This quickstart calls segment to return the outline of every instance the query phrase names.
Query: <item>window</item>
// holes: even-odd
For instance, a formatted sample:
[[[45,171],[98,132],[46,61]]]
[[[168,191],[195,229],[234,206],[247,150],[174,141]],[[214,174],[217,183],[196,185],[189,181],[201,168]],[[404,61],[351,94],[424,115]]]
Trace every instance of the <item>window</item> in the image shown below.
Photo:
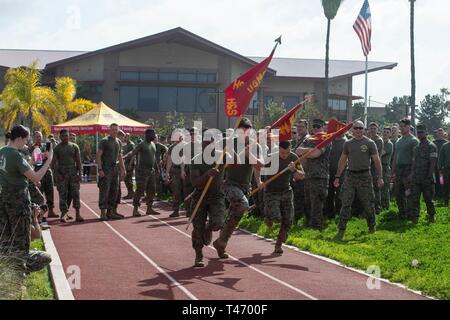
[[[195,112],[196,110],[196,88],[178,88],[178,106],[177,111],[182,112]]]
[[[270,104],[274,101],[274,97],[272,96],[264,96],[263,101],[264,99],[264,106],[268,106]]]
[[[175,111],[177,106],[177,88],[175,87],[160,87],[159,90],[159,109],[157,109],[161,112],[166,112]]]
[[[336,111],[346,111],[347,107],[347,101],[342,99],[329,99],[329,108]]]
[[[178,80],[181,81],[186,81],[195,82],[196,80],[196,74],[194,73],[181,73],[179,74],[178,75]]]
[[[207,82],[208,80],[208,75],[205,73],[198,73],[197,76],[197,81],[200,82]]]
[[[158,73],[156,72],[141,72],[140,75],[140,80],[148,81],[150,80],[154,80],[152,81],[158,80]]]
[[[215,89],[207,88],[198,88],[197,91],[197,112],[204,113],[212,113],[216,112],[216,103],[217,95],[215,91]]]
[[[207,74],[207,82],[216,82],[217,80],[216,74]]]
[[[97,86],[89,86],[81,85],[81,86],[77,88],[77,98],[81,98],[90,100],[96,103],[100,102],[102,99],[102,87],[101,85]]]
[[[123,80],[139,80],[139,72],[131,72],[125,71],[127,72],[121,72],[120,75],[120,79]]]
[[[124,109],[138,110],[139,94],[139,87],[135,87],[124,86],[120,87],[119,98],[119,108],[123,110]]]
[[[177,73],[170,73],[162,72],[164,73],[159,73],[159,80],[164,81],[176,81],[177,79]]]
[[[300,101],[300,97],[298,96],[284,96],[282,102],[287,110],[290,110],[296,106]]]
[[[139,92],[139,111],[150,112],[157,112],[158,110],[158,88],[156,87],[140,87]]]

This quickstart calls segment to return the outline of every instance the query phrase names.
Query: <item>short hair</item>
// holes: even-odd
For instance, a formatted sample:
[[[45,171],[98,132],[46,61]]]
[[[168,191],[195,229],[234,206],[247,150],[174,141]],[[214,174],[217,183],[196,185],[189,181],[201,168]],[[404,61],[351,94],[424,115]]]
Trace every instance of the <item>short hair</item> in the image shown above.
[[[72,132],[71,131],[70,136],[76,136],[74,137],[78,136],[74,133]]]
[[[402,119],[399,121],[399,124],[403,124],[407,126],[410,126],[411,124],[411,120],[406,118]]]
[[[14,141],[19,138],[27,138],[30,134],[30,132],[28,128],[21,125],[17,126],[15,126],[11,131],[5,134],[5,137],[10,140],[13,141]]]
[[[291,142],[289,141],[282,141],[279,143],[279,147],[285,149],[285,150],[290,148],[291,146]]]
[[[391,129],[391,127],[384,127],[383,130],[393,131]]]
[[[305,119],[300,119],[297,123],[297,125],[299,125],[303,123],[303,125],[304,123],[307,128],[309,125],[308,121]]]
[[[152,133],[155,133],[155,130],[152,128],[150,128],[145,131],[145,135]]]
[[[62,134],[66,134],[67,133],[68,135],[69,131],[67,129],[64,129],[60,130],[59,134],[62,135]]]
[[[110,126],[110,128],[114,127],[118,127],[120,126],[116,123],[112,123]]]
[[[372,121],[369,125],[369,127],[374,126],[378,128],[379,127],[377,123],[373,122]]]

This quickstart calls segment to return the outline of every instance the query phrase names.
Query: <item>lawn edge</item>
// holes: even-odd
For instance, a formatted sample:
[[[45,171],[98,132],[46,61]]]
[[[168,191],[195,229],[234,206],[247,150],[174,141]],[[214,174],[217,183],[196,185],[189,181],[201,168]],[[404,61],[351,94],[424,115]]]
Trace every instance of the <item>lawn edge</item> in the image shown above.
[[[49,271],[50,279],[52,283],[55,294],[56,300],[75,300],[74,296],[71,289],[66,277],[59,255],[55,246],[49,229],[42,231],[42,236],[44,244],[46,250],[51,256],[52,260],[49,266]]]
[[[354,268],[346,265],[336,260],[299,249],[298,247],[285,244],[283,244],[283,247],[293,250],[298,252],[315,258],[332,264],[368,277],[373,277],[373,275],[365,272],[359,269]],[[440,300],[436,298],[431,296],[429,296],[424,294],[420,291],[412,289],[401,283],[393,282],[387,279],[381,278],[376,278],[382,282],[399,287],[417,295],[433,300]],[[254,233],[240,227],[239,230],[247,234],[252,235],[258,238],[271,242],[275,241],[274,239],[262,236],[256,233]]]

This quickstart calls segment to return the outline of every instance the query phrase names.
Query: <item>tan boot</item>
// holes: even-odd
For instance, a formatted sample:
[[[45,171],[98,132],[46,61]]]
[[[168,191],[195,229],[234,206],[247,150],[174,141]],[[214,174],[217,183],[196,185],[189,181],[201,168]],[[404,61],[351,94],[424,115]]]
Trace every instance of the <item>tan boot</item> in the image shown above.
[[[110,215],[113,220],[120,220],[125,218],[125,217],[117,212],[117,208],[113,208]]]
[[[133,217],[140,217],[142,216],[139,211],[139,207],[134,207],[133,213]]]
[[[70,220],[68,218],[68,214],[67,212],[63,212],[61,213],[60,222],[65,223],[66,223]]]
[[[205,265],[203,259],[202,249],[195,249],[196,253],[196,259],[195,257],[194,267],[197,268],[201,268],[205,267]]]
[[[221,229],[219,237],[213,244],[214,248],[215,248],[220,259],[227,259],[229,256],[225,249],[227,245],[228,241],[239,223],[240,219],[236,217],[230,216],[230,217],[227,221],[222,229]]]
[[[84,222],[84,220],[81,216],[80,211],[80,209],[75,209],[76,211],[76,222]]]
[[[101,209],[101,213],[100,220],[103,221],[108,221],[109,219],[108,213],[106,209]]]

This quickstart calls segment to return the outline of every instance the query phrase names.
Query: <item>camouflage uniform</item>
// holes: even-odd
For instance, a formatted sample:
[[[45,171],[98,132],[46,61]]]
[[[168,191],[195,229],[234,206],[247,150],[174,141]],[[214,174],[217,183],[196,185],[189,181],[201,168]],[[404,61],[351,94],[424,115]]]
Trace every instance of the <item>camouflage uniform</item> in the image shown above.
[[[330,176],[328,188],[328,194],[324,211],[324,216],[329,218],[333,218],[339,213],[341,209],[341,205],[340,192],[341,188],[335,188],[334,185],[335,176],[338,168],[338,164],[343,150],[343,144],[348,140],[344,137],[335,140],[332,143],[330,155],[330,170],[329,168]]]
[[[328,146],[324,149],[322,149],[322,155],[314,159],[307,159],[304,166],[305,172],[305,196],[307,213],[306,220],[307,225],[315,229],[322,229],[324,225],[324,221],[323,214],[325,202],[328,196],[329,178],[329,163],[330,147]],[[316,141],[306,141],[303,145],[303,147],[310,148],[314,148],[316,145]]]
[[[48,169],[48,170],[41,181],[40,191],[45,195],[46,201],[47,204],[49,209],[54,209],[54,180],[53,173],[51,169]],[[40,167],[36,167],[35,170],[36,172],[39,171]]]
[[[374,197],[375,212],[378,214],[381,212],[381,190],[382,189],[378,188],[376,170],[374,162],[371,162],[371,173],[373,181]],[[376,136],[373,140],[377,146],[378,154],[381,155],[383,150],[384,144],[382,139],[377,135]]]
[[[181,165],[175,165],[172,160],[172,165],[171,165],[169,173],[170,177],[170,188],[173,196],[172,203],[172,207],[174,212],[178,212],[182,202],[183,202],[184,198],[188,196],[188,194],[184,194],[184,182],[181,176]],[[170,146],[168,150],[170,159],[172,159],[172,150],[178,143]]]
[[[412,192],[411,219],[418,219],[420,214],[420,197],[422,193],[426,204],[428,216],[432,219],[436,214],[433,202],[434,186],[435,181],[434,174],[429,175],[431,162],[432,157],[437,160],[438,155],[437,152],[437,147],[430,141],[426,140],[425,142],[421,142],[414,150],[414,156],[412,180],[413,181]]]
[[[102,161],[102,168],[104,173],[104,177],[100,177],[98,181],[99,193],[99,208],[102,210],[116,210],[118,206],[117,200],[119,189],[119,170],[117,162],[118,156],[121,151],[121,143],[119,139],[115,139],[110,136],[102,140],[99,145],[99,149],[103,150]]]
[[[294,201],[294,217],[295,221],[299,220],[301,217],[306,215],[305,190],[305,180],[300,180],[295,182],[293,180],[292,184]],[[297,143],[293,146],[292,150],[296,151],[296,149],[302,145],[309,137],[309,135],[305,135],[304,137],[298,139]]]
[[[391,160],[393,153],[393,146],[391,140],[385,140],[384,143],[384,151],[381,157],[382,166],[383,170],[383,177],[384,185],[381,191],[381,205],[383,209],[388,209],[390,205],[390,192],[391,170]]]
[[[133,188],[133,176],[136,162],[134,158],[132,159],[127,158],[124,162],[125,167],[126,171],[126,174],[124,178],[124,182],[126,186],[128,194],[128,196],[133,196],[134,193]],[[127,155],[130,152],[134,150],[135,146],[135,144],[131,141],[130,140],[127,144],[122,147],[122,152],[123,156]]]
[[[438,165],[436,162],[435,175],[435,197],[438,198],[443,198],[443,188],[440,183],[439,178],[440,177]],[[438,159],[440,154],[442,148],[445,143],[447,143],[447,140],[443,139],[437,139],[433,141],[433,142],[437,148]]]
[[[186,177],[187,178],[182,181],[183,185],[183,200],[194,191],[194,189],[191,182],[190,175],[191,164],[185,164],[184,167]],[[187,214],[186,212],[187,217],[190,217],[192,213],[191,204],[192,200],[187,200],[189,201],[184,201],[184,207],[186,208]],[[191,142],[191,148],[190,161],[191,159],[191,162],[195,155],[194,144],[195,143]]]
[[[444,144],[439,154],[438,165],[440,171],[442,171],[444,179],[444,184],[442,188],[442,194],[445,206],[448,206],[449,202],[450,182],[450,142],[445,144]]]

